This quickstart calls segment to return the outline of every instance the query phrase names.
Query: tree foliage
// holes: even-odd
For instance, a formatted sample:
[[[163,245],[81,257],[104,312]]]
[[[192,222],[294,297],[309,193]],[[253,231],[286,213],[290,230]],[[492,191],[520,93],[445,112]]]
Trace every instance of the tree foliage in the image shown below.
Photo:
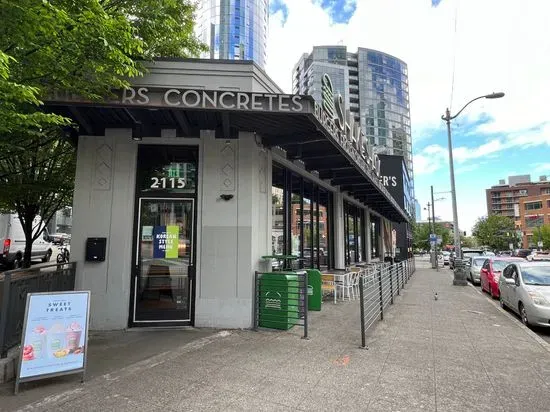
[[[460,244],[464,247],[469,248],[479,247],[478,243],[477,238],[473,236],[463,236],[461,240],[462,243]]]
[[[533,230],[533,240],[535,243],[535,245],[538,245],[538,242],[542,240],[543,244],[542,248],[546,250],[550,250],[550,225],[546,224]]]
[[[429,235],[431,234],[431,230],[430,225],[424,223],[420,224],[415,222],[414,230],[414,234],[413,243],[415,250],[430,250],[431,248],[429,240]],[[450,230],[441,224],[436,222],[435,227],[435,232],[438,236],[442,238],[442,244],[444,245],[448,244],[452,242]]]
[[[488,246],[494,250],[509,250],[509,243],[517,244],[518,240],[515,229],[514,221],[508,217],[496,215],[489,215],[491,216],[479,218],[473,228],[472,233],[477,239],[479,244],[483,246]]]
[[[73,93],[91,100],[98,100],[109,96],[113,89],[127,87],[129,78],[141,75],[144,71],[141,61],[161,57],[195,57],[206,48],[193,35],[194,4],[189,0],[0,0],[0,112],[0,208],[18,212],[29,246],[52,215],[54,207],[62,207],[70,202],[74,177],[75,151],[65,138],[72,123],[70,119],[42,111],[44,98],[56,91]],[[44,221],[30,230],[34,218],[39,213]],[[26,250],[25,264],[29,263],[30,249]]]

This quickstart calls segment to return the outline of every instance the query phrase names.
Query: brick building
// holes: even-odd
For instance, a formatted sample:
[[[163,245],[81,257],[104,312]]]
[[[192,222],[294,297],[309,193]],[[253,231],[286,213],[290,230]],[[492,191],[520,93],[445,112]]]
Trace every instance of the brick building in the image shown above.
[[[522,240],[522,247],[527,248],[537,247],[533,239],[533,231],[544,224],[550,224],[550,181],[548,181],[546,176],[540,176],[538,181],[532,183],[530,175],[521,175],[519,176],[509,176],[507,185],[503,179],[498,184],[486,190],[487,210],[489,215],[500,215],[507,216],[514,219],[516,229]]]
[[[516,218],[520,216],[519,211],[515,205],[519,205],[521,198],[550,194],[550,181],[548,181],[546,176],[541,176],[537,182],[531,182],[530,175],[523,175],[519,176],[510,176],[508,185],[503,178],[498,184],[486,190],[487,211],[489,215],[501,215],[508,216],[512,218]]]
[[[519,205],[519,210],[522,234],[522,246],[525,248],[532,248],[537,247],[537,244],[533,237],[533,232],[543,225],[550,225],[550,193],[548,194],[533,196],[529,196],[521,199]]]

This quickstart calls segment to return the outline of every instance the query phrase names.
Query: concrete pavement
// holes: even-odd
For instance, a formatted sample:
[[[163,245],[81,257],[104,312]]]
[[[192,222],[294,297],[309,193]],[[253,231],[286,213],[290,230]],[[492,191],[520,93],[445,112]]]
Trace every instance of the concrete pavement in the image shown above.
[[[287,331],[181,331],[182,334],[205,333],[191,336],[187,341],[165,339],[156,347],[157,333],[148,331],[136,350],[149,351],[138,360],[95,374],[83,385],[71,377],[35,384],[22,385],[20,396],[11,396],[6,386],[0,393],[0,410],[104,411],[108,410],[165,411],[245,410],[264,411],[300,410],[409,411],[537,411],[550,409],[550,354],[547,344],[470,287],[452,286],[450,271],[436,272],[428,268],[427,262],[418,261],[418,269],[395,302],[385,314],[385,319],[368,332],[368,350],[360,348],[359,301],[334,304],[326,301],[321,312],[310,312],[310,340],[300,339],[302,329]],[[117,351],[116,343],[110,345],[110,359],[127,356],[132,344]],[[92,359],[90,348],[90,362],[101,362],[101,358]]]

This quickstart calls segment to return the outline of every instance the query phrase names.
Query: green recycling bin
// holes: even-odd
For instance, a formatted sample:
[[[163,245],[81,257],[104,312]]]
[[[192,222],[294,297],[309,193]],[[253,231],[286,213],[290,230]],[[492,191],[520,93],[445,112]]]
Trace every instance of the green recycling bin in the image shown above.
[[[259,326],[269,328],[287,330],[293,327],[299,321],[299,301],[300,297],[298,276],[292,272],[274,272],[270,273],[262,273],[259,282]]]
[[[321,272],[316,269],[307,269],[308,280],[307,292],[308,294],[308,310],[315,311],[321,311],[322,291],[321,287],[322,283],[321,276]]]

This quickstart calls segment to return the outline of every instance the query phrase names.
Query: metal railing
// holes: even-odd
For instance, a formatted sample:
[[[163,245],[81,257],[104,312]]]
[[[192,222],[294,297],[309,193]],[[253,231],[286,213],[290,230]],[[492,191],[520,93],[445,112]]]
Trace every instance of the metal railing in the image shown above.
[[[5,358],[9,349],[20,343],[23,326],[27,295],[29,293],[61,291],[67,291],[74,290],[76,267],[76,262],[69,263],[42,265],[25,269],[12,270],[0,273],[0,358]]]
[[[303,338],[307,339],[308,335],[308,276],[305,270],[301,271],[299,270],[291,274],[288,272],[273,272],[265,273],[255,272],[255,279],[254,330],[260,327],[287,330],[294,326],[302,326],[304,329]]]
[[[383,320],[385,311],[389,305],[394,303],[394,297],[399,294],[415,271],[415,265],[414,258],[391,265],[387,264],[378,264],[360,271],[359,284],[360,306],[361,340],[362,347],[366,347],[366,332],[378,319]]]

